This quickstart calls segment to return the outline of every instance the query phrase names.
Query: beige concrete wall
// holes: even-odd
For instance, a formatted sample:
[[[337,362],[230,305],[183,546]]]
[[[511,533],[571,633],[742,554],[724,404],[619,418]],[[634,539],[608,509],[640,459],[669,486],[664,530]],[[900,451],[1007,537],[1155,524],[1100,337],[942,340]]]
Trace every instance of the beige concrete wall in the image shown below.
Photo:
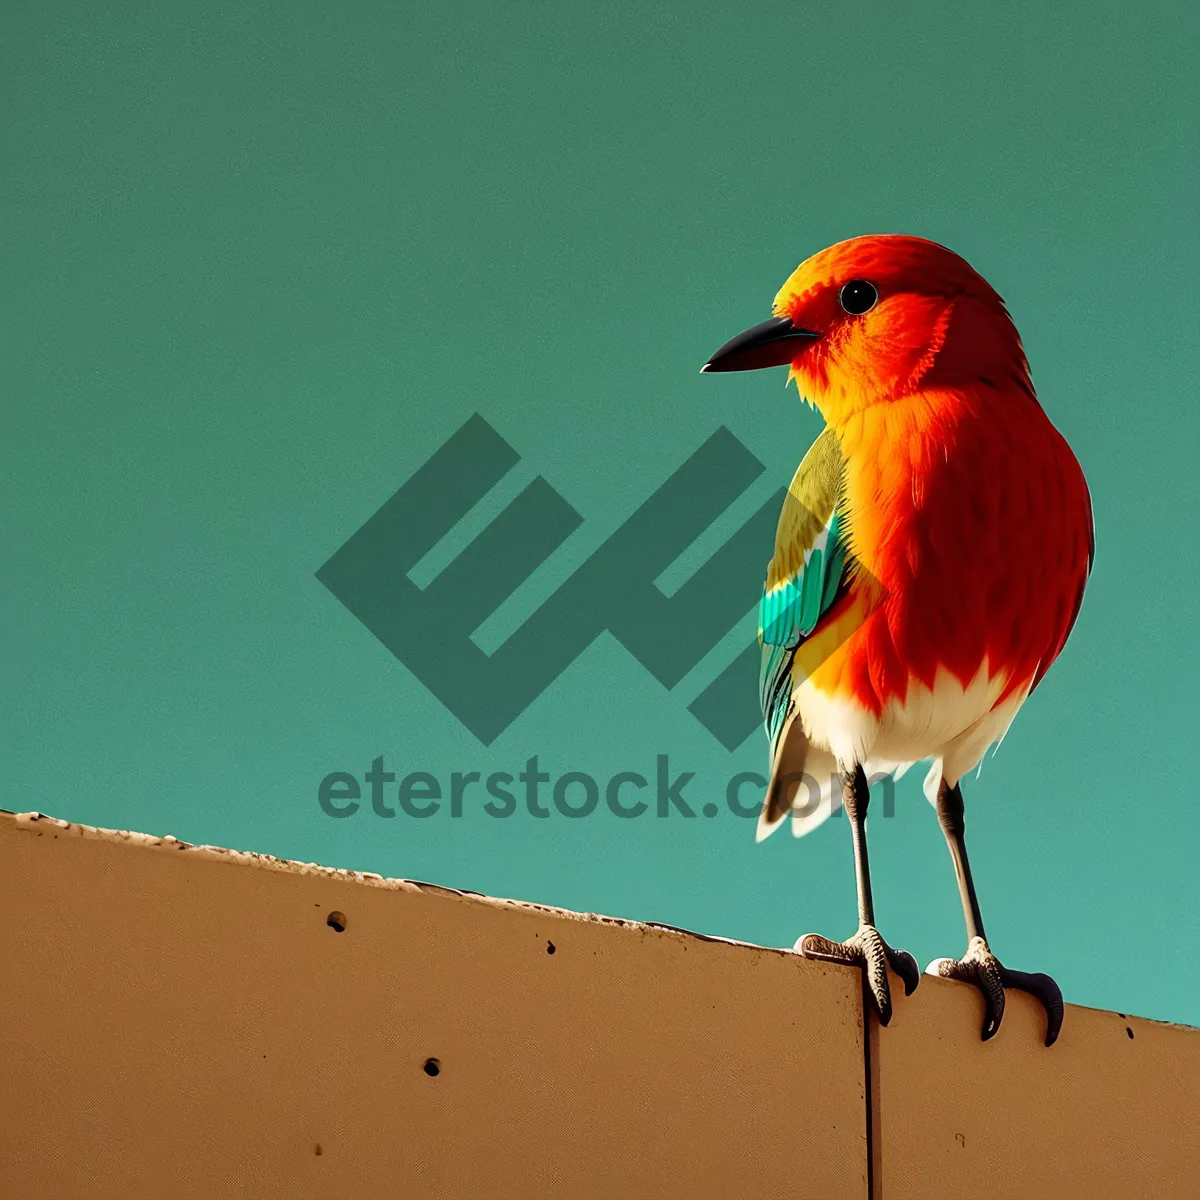
[[[1051,1049],[1044,1048],[1045,1017],[1036,1001],[1020,992],[1009,992],[1002,1031],[988,1044],[978,1040],[984,1005],[972,988],[926,978],[907,1005],[900,1004],[889,1028],[871,1030],[876,1114],[872,1132],[878,1170],[887,1200],[925,1200],[932,1196],[1137,1199],[1200,1198],[1200,1031],[1069,1005],[1061,1036]]]
[[[858,973],[773,951],[415,885],[24,816],[0,816],[0,1196],[29,1197],[548,1197],[867,1197],[998,1196],[1025,1197],[1194,1196],[1200,1170],[1200,1033],[1072,1007],[1057,1047],[1041,1047],[1034,1009],[1015,998],[999,1039],[977,1042],[978,1002],[969,988],[930,979],[865,1046]]]

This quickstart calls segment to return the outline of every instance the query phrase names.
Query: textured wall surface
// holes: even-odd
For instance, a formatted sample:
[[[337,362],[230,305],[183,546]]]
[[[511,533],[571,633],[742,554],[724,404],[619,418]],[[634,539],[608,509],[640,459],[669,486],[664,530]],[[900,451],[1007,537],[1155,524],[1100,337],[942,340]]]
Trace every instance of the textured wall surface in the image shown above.
[[[1072,1007],[1058,1046],[1042,1048],[1036,1009],[1015,996],[999,1038],[978,1043],[979,1002],[969,988],[927,979],[886,1030],[864,1030],[857,973],[773,950],[211,848],[3,813],[0,817],[0,1193],[24,1198],[210,1196],[631,1197],[921,1197],[948,1195],[1036,1197],[1187,1195],[1200,1166],[1200,1033]]]

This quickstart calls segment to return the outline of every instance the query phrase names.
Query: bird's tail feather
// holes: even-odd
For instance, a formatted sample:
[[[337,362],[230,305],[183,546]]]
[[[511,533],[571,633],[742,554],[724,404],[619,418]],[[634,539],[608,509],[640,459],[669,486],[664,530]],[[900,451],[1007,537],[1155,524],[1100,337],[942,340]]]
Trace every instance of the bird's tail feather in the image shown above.
[[[781,825],[790,812],[793,835],[799,837],[813,830],[829,817],[841,800],[840,788],[836,787],[837,765],[832,754],[811,744],[797,714],[791,714],[780,736],[778,751],[773,765],[757,827],[756,840],[761,842]]]

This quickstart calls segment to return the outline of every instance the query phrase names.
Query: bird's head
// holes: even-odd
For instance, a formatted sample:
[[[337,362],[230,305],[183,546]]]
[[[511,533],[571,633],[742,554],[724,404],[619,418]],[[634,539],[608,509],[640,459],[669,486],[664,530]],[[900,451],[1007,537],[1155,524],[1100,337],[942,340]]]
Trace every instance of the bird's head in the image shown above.
[[[1031,394],[1027,365],[1020,339],[1000,297],[962,258],[935,242],[904,235],[867,235],[839,243],[814,255],[798,267],[774,298],[774,317],[723,344],[701,370],[708,373],[787,365],[801,392],[833,425],[872,404],[893,401],[927,388],[969,389],[988,384],[1002,388],[1015,383]]]

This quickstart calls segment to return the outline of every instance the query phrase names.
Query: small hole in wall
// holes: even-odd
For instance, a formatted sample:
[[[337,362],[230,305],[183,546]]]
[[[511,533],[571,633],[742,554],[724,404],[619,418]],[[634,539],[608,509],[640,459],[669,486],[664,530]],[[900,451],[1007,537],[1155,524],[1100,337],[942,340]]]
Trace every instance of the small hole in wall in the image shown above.
[[[437,1077],[440,1073],[440,1064],[438,1059],[434,1058],[429,1058],[424,1064],[423,1069],[426,1074],[431,1077]]]
[[[1134,1038],[1134,1032],[1130,1027],[1126,1027],[1126,1031],[1129,1038],[1132,1039]]]
[[[547,941],[547,953],[552,955],[556,952],[556,948],[553,942]]]
[[[328,914],[326,924],[339,933],[345,930],[347,922],[344,913],[335,910]]]
[[[314,1156],[321,1156],[323,1153],[323,1147],[319,1144],[315,1144],[314,1149]]]

